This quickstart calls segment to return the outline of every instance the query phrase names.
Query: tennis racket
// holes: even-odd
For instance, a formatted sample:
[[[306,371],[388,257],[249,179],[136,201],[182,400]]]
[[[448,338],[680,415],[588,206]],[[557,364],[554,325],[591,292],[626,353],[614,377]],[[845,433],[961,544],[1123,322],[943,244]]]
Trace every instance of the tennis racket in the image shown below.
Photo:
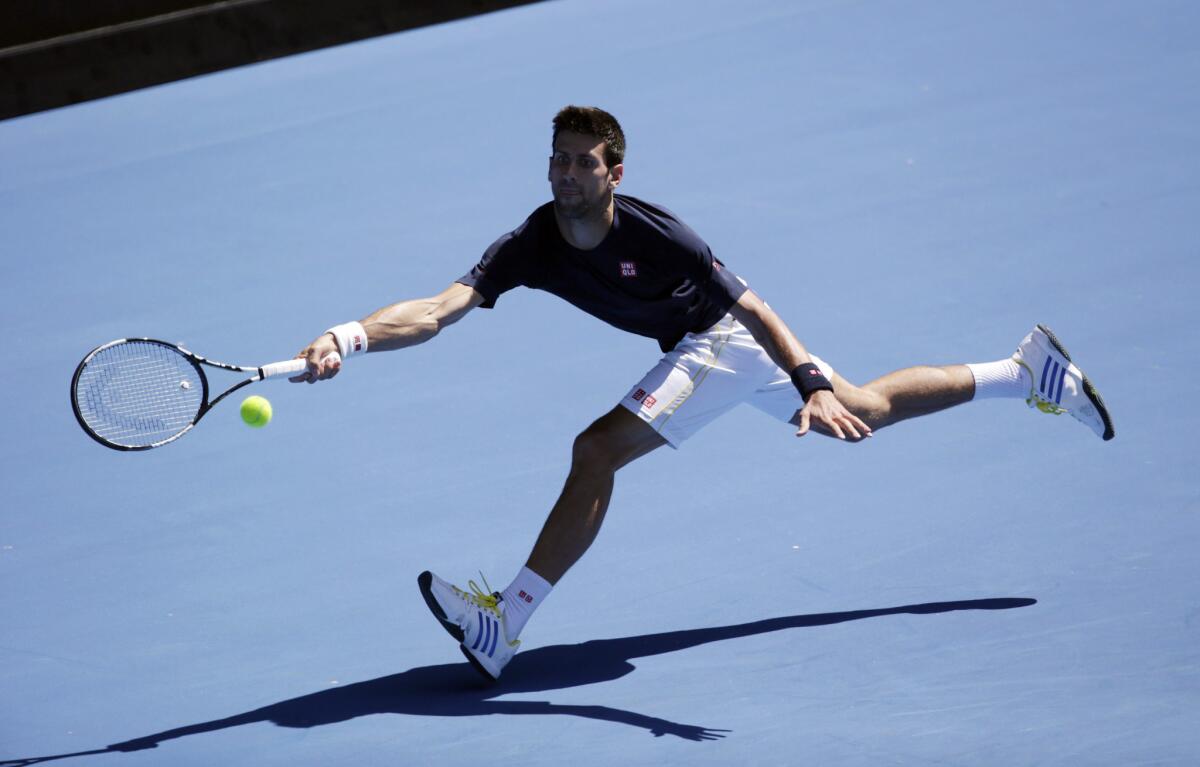
[[[102,345],[87,354],[75,369],[71,385],[71,397],[74,413],[84,431],[101,445],[121,451],[147,450],[171,443],[191,430],[207,412],[232,393],[254,382],[271,378],[299,375],[307,368],[303,359],[292,359],[256,367],[242,367],[209,360],[174,344],[147,338],[118,339]],[[209,383],[202,366],[252,374],[211,400]]]

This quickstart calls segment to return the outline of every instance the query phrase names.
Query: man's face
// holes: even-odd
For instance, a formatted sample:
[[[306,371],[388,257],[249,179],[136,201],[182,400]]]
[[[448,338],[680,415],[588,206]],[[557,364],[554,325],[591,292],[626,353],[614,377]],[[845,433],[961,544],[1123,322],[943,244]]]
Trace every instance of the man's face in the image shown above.
[[[604,142],[596,138],[562,130],[554,141],[554,152],[549,161],[549,176],[556,210],[562,217],[574,219],[585,218],[599,210],[606,209],[610,201],[612,192],[620,182],[624,167],[619,164],[611,168],[606,166],[604,158]]]

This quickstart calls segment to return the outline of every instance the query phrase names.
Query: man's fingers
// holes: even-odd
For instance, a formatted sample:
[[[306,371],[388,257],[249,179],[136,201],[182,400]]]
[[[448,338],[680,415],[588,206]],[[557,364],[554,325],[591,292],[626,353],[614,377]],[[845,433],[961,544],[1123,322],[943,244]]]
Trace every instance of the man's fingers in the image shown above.
[[[870,427],[863,421],[852,413],[847,415],[860,431],[867,437],[873,436],[873,433]]]
[[[847,432],[853,437],[854,441],[859,441],[872,435],[871,429],[859,418],[852,413],[847,411],[837,417],[842,421]]]
[[[321,363],[322,376],[326,379],[330,379],[335,376],[340,372],[342,363],[341,357],[335,352],[331,352],[322,358]]]
[[[310,383],[331,379],[340,372],[342,361],[340,356],[335,352],[329,352],[317,360],[315,351],[309,355],[308,361],[310,368]]]
[[[798,436],[802,436],[812,428],[821,433],[845,441],[857,442],[874,435],[871,428],[860,418],[835,401],[831,408],[828,403],[811,403],[811,408],[807,406],[800,411]]]
[[[844,441],[846,438],[845,433],[835,419],[827,419],[825,422],[826,424],[837,438]]]
[[[809,431],[810,423],[810,416],[806,408],[800,411],[800,420],[796,437],[802,437]]]
[[[863,438],[850,417],[843,417],[845,432],[856,441],[860,440]]]
[[[319,357],[317,350],[310,348],[296,356],[304,359],[307,365],[306,371],[288,379],[297,383],[306,382],[311,384],[321,380],[328,380],[334,376],[340,371],[341,359],[336,353],[331,352],[323,357]]]

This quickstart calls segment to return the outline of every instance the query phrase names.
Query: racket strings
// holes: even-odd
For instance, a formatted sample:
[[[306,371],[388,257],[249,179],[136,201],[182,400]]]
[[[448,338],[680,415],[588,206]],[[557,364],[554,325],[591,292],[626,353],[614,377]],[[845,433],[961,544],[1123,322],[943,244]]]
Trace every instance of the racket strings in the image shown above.
[[[193,423],[203,404],[204,384],[199,372],[187,358],[170,347],[141,341],[127,341],[101,350],[91,358],[80,373],[74,392],[82,419],[97,436],[112,443],[133,447],[153,445],[178,435]]]

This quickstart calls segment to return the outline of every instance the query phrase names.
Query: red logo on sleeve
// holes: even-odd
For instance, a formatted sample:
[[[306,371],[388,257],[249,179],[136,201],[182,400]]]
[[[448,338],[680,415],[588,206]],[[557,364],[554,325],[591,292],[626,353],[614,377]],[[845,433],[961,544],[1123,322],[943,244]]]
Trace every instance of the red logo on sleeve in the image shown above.
[[[646,396],[643,402],[643,408],[647,409],[651,409],[655,404],[657,400],[654,396]]]
[[[640,388],[634,392],[631,396],[634,401],[641,401],[646,396],[646,392]]]

